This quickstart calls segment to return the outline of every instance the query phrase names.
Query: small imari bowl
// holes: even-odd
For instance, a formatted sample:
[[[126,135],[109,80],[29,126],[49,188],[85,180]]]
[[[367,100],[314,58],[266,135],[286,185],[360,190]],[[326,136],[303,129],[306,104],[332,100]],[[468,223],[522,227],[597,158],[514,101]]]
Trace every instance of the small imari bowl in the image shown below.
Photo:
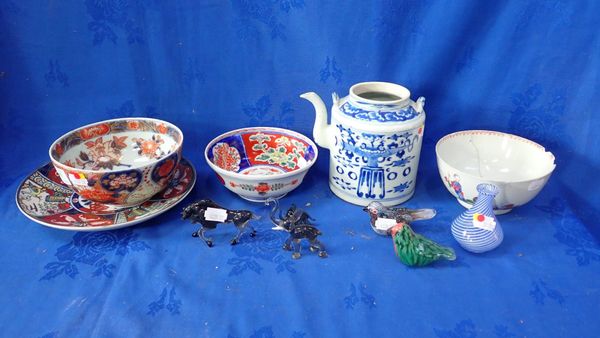
[[[555,158],[551,152],[547,152],[544,147],[523,137],[500,132],[483,130],[467,130],[453,133],[445,136],[439,140],[436,146],[436,153],[439,172],[445,186],[450,193],[454,195],[460,204],[469,209],[473,205],[478,195],[477,186],[482,183],[490,183],[498,187],[499,191],[494,200],[494,214],[505,214],[515,207],[525,204],[535,197],[542,190],[555,168]]]
[[[318,153],[316,145],[307,137],[296,132],[280,128],[264,127],[252,127],[231,131],[221,135],[212,140],[205,149],[205,157],[208,164],[216,173],[218,179],[224,186],[244,199],[255,202],[263,202],[272,198],[276,199],[280,198],[297,187],[302,181],[309,168],[315,163]]]
[[[99,122],[76,129],[62,136],[51,145],[49,152],[51,160],[62,181],[79,194],[81,198],[106,204],[125,207],[137,205],[147,200],[167,186],[181,158],[183,135],[180,129],[168,122],[147,118],[124,118]]]

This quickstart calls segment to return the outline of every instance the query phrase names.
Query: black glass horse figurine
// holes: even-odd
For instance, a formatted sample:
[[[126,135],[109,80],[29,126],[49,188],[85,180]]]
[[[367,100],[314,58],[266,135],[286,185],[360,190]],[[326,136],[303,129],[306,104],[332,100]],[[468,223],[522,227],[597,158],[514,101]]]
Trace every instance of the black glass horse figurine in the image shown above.
[[[249,236],[254,237],[257,231],[247,223],[252,219],[260,219],[248,210],[229,210],[222,207],[209,199],[204,199],[193,203],[184,208],[182,212],[182,220],[190,219],[192,223],[197,223],[202,224],[200,228],[191,235],[194,237],[200,237],[209,247],[213,247],[212,239],[205,237],[206,230],[211,230],[216,228],[217,224],[222,223],[233,223],[236,227],[238,231],[235,237],[230,241],[231,245],[238,244],[241,236],[245,231],[248,226],[251,230]]]
[[[309,243],[309,249],[313,252],[318,251],[319,257],[324,258],[328,256],[324,246],[317,238],[321,233],[310,220],[314,221],[309,214],[293,205],[287,211],[284,216],[280,211],[278,220],[275,215],[280,206],[276,200],[271,211],[271,219],[274,225],[274,230],[283,230],[289,232],[289,236],[283,245],[283,249],[289,251],[293,249],[292,258],[297,259],[301,257],[301,244],[302,239],[307,239]]]

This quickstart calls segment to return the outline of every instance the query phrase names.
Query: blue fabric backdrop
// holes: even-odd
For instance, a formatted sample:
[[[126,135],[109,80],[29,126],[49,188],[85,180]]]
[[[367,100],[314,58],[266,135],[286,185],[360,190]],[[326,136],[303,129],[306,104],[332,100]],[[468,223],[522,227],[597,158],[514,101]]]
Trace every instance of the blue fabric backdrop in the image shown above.
[[[126,336],[303,337],[345,336],[468,337],[594,337],[600,332],[600,244],[598,179],[600,156],[598,104],[600,100],[600,1],[328,1],[298,0],[166,1],[152,0],[0,1],[0,6],[1,203],[0,308],[1,335],[12,337]],[[312,89],[327,98],[332,90],[344,95],[352,84],[371,79],[405,84],[415,96],[425,96],[428,116],[416,195],[406,206],[438,208],[437,218],[415,225],[416,231],[456,249],[459,260],[421,269],[406,268],[394,257],[391,240],[372,233],[362,211],[335,198],[327,188],[327,154],[325,150],[301,187],[284,199],[282,203],[312,204],[309,210],[319,222],[331,257],[323,261],[310,254],[295,262],[280,247],[283,235],[270,231],[266,221],[259,221],[259,237],[231,248],[226,242],[233,228],[223,227],[212,250],[189,235],[195,228],[178,220],[180,207],[138,226],[111,232],[78,234],[46,228],[24,218],[15,206],[14,195],[20,179],[48,160],[47,147],[59,134],[93,121],[126,116],[149,116],[168,120],[182,127],[186,137],[183,154],[198,168],[198,184],[187,201],[207,196],[235,208],[249,208],[263,215],[268,209],[240,200],[220,186],[201,157],[204,146],[215,135],[234,128],[257,125],[285,126],[310,136],[314,117],[312,106],[297,96]],[[451,131],[478,128],[506,131],[538,141],[556,154],[558,169],[537,199],[501,218],[505,233],[504,245],[489,254],[475,255],[464,252],[450,236],[451,219],[463,210],[443,187],[435,166],[434,142]]]

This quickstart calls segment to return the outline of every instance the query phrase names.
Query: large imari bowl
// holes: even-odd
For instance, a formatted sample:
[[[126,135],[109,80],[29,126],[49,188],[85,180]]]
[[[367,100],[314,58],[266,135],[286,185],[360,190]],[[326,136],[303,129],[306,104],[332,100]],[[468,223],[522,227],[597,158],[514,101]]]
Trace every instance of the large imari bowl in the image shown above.
[[[205,156],[208,164],[215,171],[218,178],[224,186],[244,199],[256,202],[263,202],[271,198],[278,199],[297,187],[302,181],[306,173],[316,160],[318,153],[316,145],[307,137],[299,133],[284,129],[267,127],[254,127],[235,130],[221,135],[212,140],[205,149]]]
[[[125,118],[99,122],[76,129],[62,136],[52,144],[49,151],[51,160],[61,180],[83,198],[96,202],[121,206],[130,206],[137,205],[149,199],[167,186],[181,158],[183,135],[180,129],[170,123],[156,119],[142,118]]]
[[[452,133],[439,140],[436,146],[436,153],[439,172],[444,184],[450,193],[454,195],[460,204],[468,208],[472,206],[478,194],[477,186],[482,183],[491,183],[500,189],[494,200],[494,213],[501,214],[509,212],[513,208],[527,203],[539,193],[547,182],[555,168],[555,158],[551,152],[547,152],[544,147],[534,142],[519,136],[500,132],[483,130],[469,130]]]

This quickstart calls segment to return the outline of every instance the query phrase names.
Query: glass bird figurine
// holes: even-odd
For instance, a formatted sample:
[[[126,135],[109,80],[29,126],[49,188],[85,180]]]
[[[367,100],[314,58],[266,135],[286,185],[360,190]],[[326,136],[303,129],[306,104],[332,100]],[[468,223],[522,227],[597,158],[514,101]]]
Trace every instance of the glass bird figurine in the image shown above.
[[[452,248],[442,246],[435,242],[425,237],[414,232],[408,223],[404,222],[400,222],[389,230],[392,235],[395,253],[402,262],[408,266],[426,266],[440,259],[455,260],[456,256]]]
[[[410,223],[414,221],[432,219],[436,214],[436,210],[432,209],[417,209],[399,208],[385,207],[381,202],[374,201],[367,205],[363,210],[369,214],[370,218],[370,224],[373,231],[380,235],[384,236],[389,235],[389,229],[401,222]]]

